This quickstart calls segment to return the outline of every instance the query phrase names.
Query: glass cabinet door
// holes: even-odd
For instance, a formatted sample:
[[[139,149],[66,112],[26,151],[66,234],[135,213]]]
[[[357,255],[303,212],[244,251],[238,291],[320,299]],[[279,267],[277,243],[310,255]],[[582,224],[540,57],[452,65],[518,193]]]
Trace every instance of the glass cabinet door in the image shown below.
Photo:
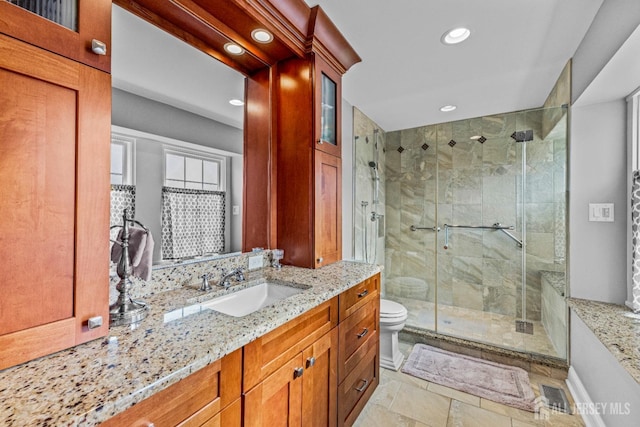
[[[73,31],[77,31],[78,25],[78,0],[8,0],[13,4],[63,26]]]
[[[328,143],[333,145],[337,145],[336,132],[336,114],[337,110],[336,105],[336,83],[323,73],[322,74],[322,79],[321,120],[321,139],[324,143]]]
[[[320,58],[315,57],[315,85],[314,89],[315,115],[315,148],[319,150],[337,157],[341,157],[341,101],[342,97],[341,92],[341,75],[333,68]]]

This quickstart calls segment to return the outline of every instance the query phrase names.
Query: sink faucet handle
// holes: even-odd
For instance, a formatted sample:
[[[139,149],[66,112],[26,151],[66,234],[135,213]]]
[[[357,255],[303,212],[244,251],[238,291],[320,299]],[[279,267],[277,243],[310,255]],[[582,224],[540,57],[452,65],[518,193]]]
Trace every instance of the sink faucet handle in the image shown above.
[[[202,280],[202,283],[200,289],[202,291],[208,291],[212,289],[209,283],[209,281],[210,275],[207,273],[201,276]]]
[[[241,267],[237,269],[236,274],[236,280],[240,281],[244,281],[245,279],[243,267],[242,269]]]

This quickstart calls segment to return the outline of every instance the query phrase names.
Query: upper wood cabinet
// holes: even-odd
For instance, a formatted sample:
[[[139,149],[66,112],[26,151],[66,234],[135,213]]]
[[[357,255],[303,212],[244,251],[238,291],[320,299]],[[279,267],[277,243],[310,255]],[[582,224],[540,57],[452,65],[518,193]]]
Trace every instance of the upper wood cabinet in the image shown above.
[[[35,0],[31,1],[19,0],[0,1],[0,33],[4,34],[101,70],[110,72],[111,62],[111,0]],[[92,41],[104,44],[105,54],[94,53]]]
[[[284,263],[307,268],[323,267],[342,258],[341,209],[341,197],[340,121],[339,98],[341,91],[339,73],[333,70],[319,56],[312,55],[303,59],[292,59],[279,64],[277,82],[278,93],[277,150],[277,245],[285,251]],[[335,98],[332,102],[323,95],[323,79],[326,93]]]
[[[2,273],[0,284],[0,370],[105,335],[108,331],[108,272],[109,182],[111,87],[110,75],[18,40],[0,34],[0,201],[0,261]],[[88,319],[102,317],[102,326],[89,329]]]

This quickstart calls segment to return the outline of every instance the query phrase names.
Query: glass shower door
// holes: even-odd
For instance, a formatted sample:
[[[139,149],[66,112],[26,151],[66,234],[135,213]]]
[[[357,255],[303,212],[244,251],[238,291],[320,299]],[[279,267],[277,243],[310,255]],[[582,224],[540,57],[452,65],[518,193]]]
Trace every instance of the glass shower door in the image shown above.
[[[554,319],[564,316],[567,310],[544,301],[550,298],[542,282],[564,282],[564,228],[566,157],[566,116],[560,109],[541,109],[477,118],[438,125],[438,173],[437,208],[438,223],[442,230],[439,234],[437,248],[437,332],[509,348],[561,357],[566,357],[566,322],[563,332],[565,346],[552,341],[542,318],[546,309]]]
[[[440,125],[438,136],[438,222],[442,229],[437,247],[438,271],[438,301],[437,320],[438,332],[484,342],[496,342],[495,336],[503,334],[497,327],[502,323],[510,325],[512,330],[516,311],[517,291],[522,251],[508,233],[516,237],[517,222],[516,187],[520,171],[515,144],[509,137],[515,124],[515,117],[511,114],[469,119]]]

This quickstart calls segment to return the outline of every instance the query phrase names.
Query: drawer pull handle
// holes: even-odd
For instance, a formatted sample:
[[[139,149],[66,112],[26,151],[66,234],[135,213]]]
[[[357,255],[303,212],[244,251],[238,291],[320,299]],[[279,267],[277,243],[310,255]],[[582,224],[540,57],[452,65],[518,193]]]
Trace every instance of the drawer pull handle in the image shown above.
[[[312,356],[312,357],[307,358],[306,365],[307,369],[313,366],[315,366],[314,365],[316,361],[315,357]]]
[[[368,330],[368,328],[364,328],[364,330],[359,334],[357,334],[358,339],[363,338],[366,334],[367,336]]]
[[[362,386],[360,387],[355,388],[355,390],[359,392],[363,392],[367,387],[369,383],[369,381],[365,379],[360,380],[364,382]]]
[[[293,377],[294,379],[298,378],[302,376],[304,372],[304,368],[300,367],[294,369],[294,373]]]
[[[362,298],[367,295],[368,295],[368,291],[366,288],[364,291],[358,294],[358,298]]]

